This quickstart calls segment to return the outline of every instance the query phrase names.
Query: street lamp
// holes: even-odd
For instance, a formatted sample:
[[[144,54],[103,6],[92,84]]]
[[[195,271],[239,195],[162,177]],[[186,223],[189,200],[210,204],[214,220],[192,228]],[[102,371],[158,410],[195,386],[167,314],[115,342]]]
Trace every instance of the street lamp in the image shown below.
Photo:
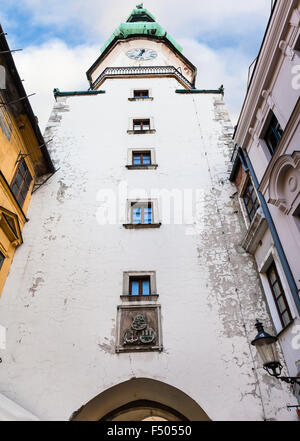
[[[283,367],[279,361],[276,345],[277,337],[272,336],[264,331],[263,325],[258,319],[255,326],[258,332],[258,333],[254,340],[250,343],[255,346],[262,360],[264,369],[268,372],[268,374],[280,380],[290,384],[296,384],[300,385],[300,377],[280,377]]]

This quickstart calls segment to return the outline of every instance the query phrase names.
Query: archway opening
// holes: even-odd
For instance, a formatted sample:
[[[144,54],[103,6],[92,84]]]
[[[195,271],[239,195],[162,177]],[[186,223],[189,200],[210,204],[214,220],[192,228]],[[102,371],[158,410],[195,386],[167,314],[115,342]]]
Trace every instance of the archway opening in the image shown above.
[[[119,384],[108,389],[96,396],[72,415],[71,419],[75,421],[210,421],[208,416],[195,400],[180,390],[163,382],[147,378],[135,378]]]

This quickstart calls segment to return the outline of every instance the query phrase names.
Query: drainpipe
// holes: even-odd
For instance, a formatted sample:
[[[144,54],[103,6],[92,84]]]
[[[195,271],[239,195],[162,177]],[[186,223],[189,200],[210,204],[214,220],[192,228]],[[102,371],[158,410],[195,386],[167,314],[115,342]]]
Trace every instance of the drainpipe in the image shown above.
[[[268,223],[269,228],[284,271],[286,277],[297,309],[299,316],[300,314],[300,298],[298,294],[298,289],[293,275],[288,262],[280,240],[270,212],[268,206],[262,193],[258,190],[259,186],[259,183],[250,159],[246,150],[247,149],[241,149],[243,153],[246,162],[253,181],[259,197],[264,214]]]

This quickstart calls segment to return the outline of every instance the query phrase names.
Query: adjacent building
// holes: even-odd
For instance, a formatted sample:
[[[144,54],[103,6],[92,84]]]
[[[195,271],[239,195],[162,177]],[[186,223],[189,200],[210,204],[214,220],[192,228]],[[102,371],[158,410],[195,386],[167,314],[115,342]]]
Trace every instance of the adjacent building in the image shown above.
[[[0,88],[0,296],[16,249],[23,243],[22,234],[23,225],[28,221],[26,216],[32,193],[38,180],[43,176],[53,172],[54,168],[28,99],[15,65],[3,31],[0,26],[0,73],[1,81]]]
[[[54,173],[54,167],[49,155],[44,139],[40,131],[37,120],[33,112],[17,70],[3,30],[0,25],[0,297],[15,254],[23,243],[22,230],[29,220],[27,214],[32,194],[48,176]],[[12,413],[26,418],[28,414],[0,394],[0,412],[4,419]],[[6,327],[0,322],[0,350],[5,352],[6,344]],[[23,270],[26,271],[26,262],[23,260]]]
[[[259,364],[251,343],[254,321],[258,317],[271,327],[271,319],[262,291],[254,260],[240,245],[246,232],[235,202],[235,187],[230,181],[233,128],[223,99],[224,87],[207,90],[196,87],[196,68],[184,55],[181,47],[156,21],[151,13],[139,5],[117,29],[101,50],[101,54],[87,73],[90,89],[81,91],[54,90],[55,102],[44,136],[58,172],[34,194],[28,213],[31,221],[24,230],[24,243],[17,253],[1,299],[0,322],[7,330],[7,349],[1,353],[0,388],[7,397],[43,420],[78,420],[103,421],[164,419],[173,421],[194,420],[294,420],[296,415],[288,412],[286,404],[294,404],[295,399],[290,388],[269,378]]]
[[[243,242],[244,249],[254,256],[274,326],[287,363],[290,377],[300,375],[300,205],[300,12],[300,1],[276,1],[254,70],[234,137],[235,147],[231,180],[235,182],[238,190],[237,196],[247,229]],[[299,390],[295,392],[299,399]]]

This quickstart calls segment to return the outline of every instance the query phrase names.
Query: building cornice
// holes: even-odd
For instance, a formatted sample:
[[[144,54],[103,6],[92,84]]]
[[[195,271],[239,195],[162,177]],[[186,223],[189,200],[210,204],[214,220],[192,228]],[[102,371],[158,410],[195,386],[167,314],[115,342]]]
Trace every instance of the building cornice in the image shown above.
[[[280,59],[284,60],[284,55],[280,47],[280,42],[284,40],[287,34],[290,25],[289,20],[294,10],[297,6],[298,0],[286,1],[276,2],[265,36],[251,81],[245,98],[234,138],[237,143],[247,149],[247,144],[251,136],[248,128],[253,126],[256,118],[256,114],[261,103],[264,99],[262,92],[268,89],[269,83],[274,75],[274,70],[278,71],[278,63]]]
[[[124,67],[107,67],[98,77],[91,86],[92,89],[96,91],[96,88],[100,86],[106,79],[111,78],[134,78],[139,77],[143,78],[156,77],[173,77],[177,79],[180,84],[188,89],[192,89],[193,85],[173,66],[130,66]]]

